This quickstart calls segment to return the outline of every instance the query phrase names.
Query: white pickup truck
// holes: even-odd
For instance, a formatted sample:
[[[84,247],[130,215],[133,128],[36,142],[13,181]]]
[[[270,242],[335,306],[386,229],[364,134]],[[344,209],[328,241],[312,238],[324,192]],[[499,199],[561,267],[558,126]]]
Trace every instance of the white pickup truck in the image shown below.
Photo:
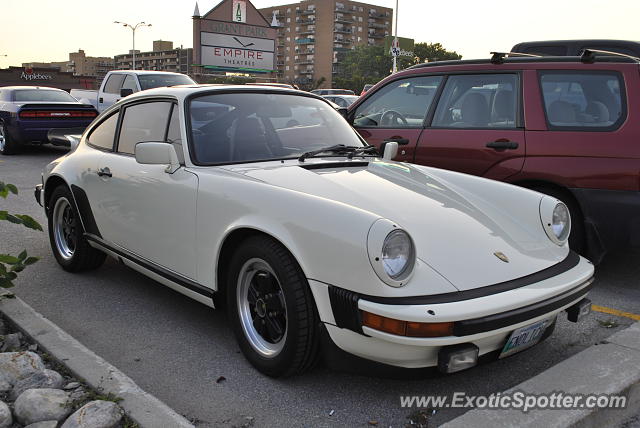
[[[179,73],[155,71],[127,70],[109,71],[103,80],[99,90],[94,90],[72,89],[70,93],[73,97],[86,104],[91,104],[100,112],[109,107],[122,98],[139,91],[153,88],[195,83],[189,76]]]

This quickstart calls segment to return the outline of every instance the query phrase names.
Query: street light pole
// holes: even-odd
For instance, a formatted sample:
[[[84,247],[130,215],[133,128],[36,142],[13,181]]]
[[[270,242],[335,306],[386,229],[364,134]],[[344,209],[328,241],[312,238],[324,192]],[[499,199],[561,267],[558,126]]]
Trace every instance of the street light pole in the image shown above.
[[[132,49],[133,60],[132,69],[136,70],[135,69],[135,31],[140,27],[144,27],[146,26],[151,28],[152,24],[148,24],[144,22],[140,22],[132,26],[130,24],[118,21],[114,21],[115,24],[119,24],[125,27],[129,27],[132,31],[133,51]]]
[[[396,0],[395,17],[395,33],[394,40],[397,44],[398,36],[398,6],[399,0]],[[395,74],[397,71],[397,55],[393,55],[393,73]]]

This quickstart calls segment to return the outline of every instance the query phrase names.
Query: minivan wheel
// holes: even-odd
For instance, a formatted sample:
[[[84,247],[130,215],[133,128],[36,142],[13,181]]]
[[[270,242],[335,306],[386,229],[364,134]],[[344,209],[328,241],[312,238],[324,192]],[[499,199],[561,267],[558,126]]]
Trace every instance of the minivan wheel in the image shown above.
[[[560,190],[549,187],[540,186],[538,187],[532,187],[531,189],[553,197],[563,202],[569,209],[571,217],[571,232],[569,238],[569,247],[574,251],[584,256],[586,252],[585,230],[584,219],[581,210],[575,200],[564,192]]]
[[[310,289],[304,274],[294,258],[283,246],[273,239],[265,236],[253,236],[242,243],[234,255],[230,264],[227,291],[227,305],[229,317],[237,340],[243,353],[253,366],[266,375],[274,377],[285,377],[302,373],[311,367],[316,360],[318,344],[318,318]]]

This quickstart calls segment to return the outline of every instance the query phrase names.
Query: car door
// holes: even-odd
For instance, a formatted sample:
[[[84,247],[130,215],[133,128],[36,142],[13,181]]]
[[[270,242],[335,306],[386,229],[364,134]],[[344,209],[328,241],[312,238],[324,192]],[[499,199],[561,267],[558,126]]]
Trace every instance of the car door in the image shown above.
[[[521,170],[525,160],[525,138],[524,125],[521,115],[521,93],[520,76],[517,72],[505,73],[461,74],[448,76],[430,124],[422,134],[413,159],[415,163],[501,180],[505,179]]]
[[[181,167],[172,174],[165,172],[165,165],[140,165],[135,158],[135,145],[140,142],[156,142],[177,143],[181,134],[177,105],[169,100],[154,100],[128,104],[121,109],[119,129],[115,152],[106,154],[100,159],[99,170],[104,173],[97,205],[102,212],[101,219],[109,235],[102,236],[112,243],[127,250],[144,259],[189,278],[194,278],[196,273],[195,228],[195,218],[197,187],[197,176]]]
[[[114,104],[120,99],[120,90],[125,79],[126,75],[122,73],[112,73],[108,78],[104,86],[102,93],[99,94],[97,111],[101,112],[112,106]]]
[[[384,141],[393,141],[398,142],[400,146],[396,160],[403,161],[413,161],[413,154],[423,130],[424,123],[443,78],[442,76],[436,75],[434,76],[423,76],[407,77],[392,81],[369,96],[351,111],[350,118],[355,128],[368,143],[379,147]]]

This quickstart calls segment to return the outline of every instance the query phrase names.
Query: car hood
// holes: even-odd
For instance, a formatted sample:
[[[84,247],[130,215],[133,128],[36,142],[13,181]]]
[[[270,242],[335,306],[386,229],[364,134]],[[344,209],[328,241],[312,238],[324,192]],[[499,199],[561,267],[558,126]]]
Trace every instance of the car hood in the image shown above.
[[[275,163],[224,167],[226,169],[274,185],[336,201],[366,210],[396,223],[410,234],[415,244],[418,258],[442,275],[459,290],[466,290],[504,282],[528,275],[556,264],[567,256],[569,249],[553,244],[547,237],[539,220],[539,206],[542,195],[508,185],[509,192],[527,192],[524,199],[535,213],[525,222],[515,217],[510,209],[508,200],[498,202],[483,200],[481,192],[467,192],[459,181],[453,184],[439,176],[438,170],[401,163],[378,160],[337,162],[315,160],[303,164]],[[483,180],[481,188],[491,193],[495,190],[492,181],[458,174],[462,179]],[[508,263],[502,260],[494,253],[502,253],[508,257]],[[517,202],[522,203],[522,193]]]

